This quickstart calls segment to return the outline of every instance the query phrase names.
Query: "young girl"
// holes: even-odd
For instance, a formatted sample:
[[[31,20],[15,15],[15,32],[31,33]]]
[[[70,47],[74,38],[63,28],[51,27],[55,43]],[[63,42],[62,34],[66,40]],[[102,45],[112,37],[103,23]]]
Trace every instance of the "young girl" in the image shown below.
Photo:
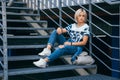
[[[74,18],[76,22],[76,23],[70,25],[65,28],[57,28],[57,30],[54,30],[50,36],[47,47],[40,53],[38,55],[44,56],[48,56],[47,57],[43,59],[42,57],[40,60],[33,62],[33,63],[35,66],[45,68],[48,62],[52,61],[58,58],[63,55],[68,54],[69,54],[73,55],[71,59],[71,61],[74,61],[78,55],[82,52],[83,46],[85,46],[88,40],[89,34],[89,26],[85,23],[87,18],[87,14],[85,10],[83,9],[78,9],[75,13]],[[58,42],[59,44],[58,49],[57,49],[53,52],[51,54],[51,49],[55,42]],[[63,37],[62,33],[66,33],[67,31],[70,37],[67,41],[64,36]]]

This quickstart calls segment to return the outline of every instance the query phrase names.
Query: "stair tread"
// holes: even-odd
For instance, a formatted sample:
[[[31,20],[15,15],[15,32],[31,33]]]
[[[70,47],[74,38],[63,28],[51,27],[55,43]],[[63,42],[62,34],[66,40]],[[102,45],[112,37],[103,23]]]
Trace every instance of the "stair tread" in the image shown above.
[[[7,22],[25,22],[23,23],[28,22],[35,23],[44,22],[48,22],[44,20],[17,20],[7,19]],[[1,22],[3,20],[1,19],[0,19]]]
[[[55,28],[50,27],[52,28],[43,28],[39,27],[41,28],[28,27],[11,27],[7,26],[7,29],[10,30],[54,30]],[[0,29],[2,29],[1,26]]]
[[[49,28],[40,28],[28,27],[9,27],[8,25],[7,29],[16,30],[52,30],[56,28],[51,28],[53,27]]]
[[[10,12],[5,13],[8,15],[12,15],[21,16],[39,16],[39,14],[35,14],[27,13],[29,14],[24,13],[20,13]],[[3,13],[1,12],[0,12],[1,15]]]
[[[31,68],[27,68],[15,69],[10,69],[8,72],[9,75],[16,75],[27,74],[38,73],[51,72],[59,71],[70,70],[84,68],[94,68],[97,66],[95,65],[74,65],[69,64],[65,65],[60,65],[54,66],[50,66],[46,68],[39,68],[35,67]],[[3,76],[3,74],[1,70],[0,72],[0,76]]]
[[[20,7],[10,7],[6,6],[6,9],[13,9],[24,10],[34,10],[32,8]],[[3,7],[1,6],[0,6],[1,9]]]
[[[37,55],[24,55],[22,56],[8,56],[8,61],[14,61],[27,60],[37,60],[41,58],[41,56]],[[65,55],[60,57],[63,58],[67,57],[67,58],[72,56],[70,55]],[[0,57],[0,61],[3,61],[3,59],[4,58]]]
[[[10,49],[22,49],[35,48],[42,48],[46,47],[46,45],[42,45],[38,44],[39,45],[8,45],[7,48]],[[1,45],[0,48],[3,48]]]
[[[36,55],[25,55],[23,56],[8,56],[8,61],[14,61],[27,60],[36,60],[40,59],[40,56]],[[4,60],[2,59],[4,58],[0,57],[0,61]]]
[[[35,35],[37,36],[7,36],[7,38],[25,38],[23,39],[30,38],[49,38],[49,35],[45,36]]]

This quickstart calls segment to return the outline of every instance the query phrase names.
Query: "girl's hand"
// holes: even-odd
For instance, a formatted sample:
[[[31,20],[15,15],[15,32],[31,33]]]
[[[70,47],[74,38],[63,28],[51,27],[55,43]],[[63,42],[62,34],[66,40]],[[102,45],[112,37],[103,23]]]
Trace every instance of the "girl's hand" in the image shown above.
[[[60,48],[64,48],[64,45],[59,45],[58,47]]]
[[[62,28],[57,28],[57,32],[58,34],[62,34]]]
[[[65,42],[64,45],[71,45],[71,42]]]

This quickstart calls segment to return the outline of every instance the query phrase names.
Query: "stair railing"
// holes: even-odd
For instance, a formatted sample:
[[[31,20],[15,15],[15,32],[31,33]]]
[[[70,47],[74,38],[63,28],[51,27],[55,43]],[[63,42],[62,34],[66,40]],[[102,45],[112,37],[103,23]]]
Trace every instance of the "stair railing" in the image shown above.
[[[1,67],[2,65],[3,71],[3,80],[8,80],[8,64],[7,51],[7,22],[6,17],[7,19],[6,14],[6,0],[1,0],[2,6],[2,23],[0,23],[0,25],[2,29],[1,33],[0,38],[3,43],[2,44],[3,46],[0,50],[0,52],[2,53],[3,59],[3,63],[1,60],[0,63]]]

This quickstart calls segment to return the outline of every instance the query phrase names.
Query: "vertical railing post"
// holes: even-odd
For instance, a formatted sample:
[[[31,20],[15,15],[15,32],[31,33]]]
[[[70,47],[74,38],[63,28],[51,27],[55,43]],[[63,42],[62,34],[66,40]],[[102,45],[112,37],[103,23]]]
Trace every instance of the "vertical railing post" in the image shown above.
[[[91,35],[92,29],[92,24],[91,26],[92,21],[92,17],[91,12],[92,12],[92,8],[91,1],[93,0],[89,0],[89,15],[88,13],[89,17],[89,23],[90,29],[90,33]],[[89,44],[89,52],[91,55],[92,51],[92,43],[91,45],[92,41],[92,37],[90,34]]]
[[[40,11],[40,0],[37,0],[38,8],[37,6],[39,17],[39,21],[40,19],[40,14],[41,16]]]
[[[8,65],[7,52],[7,25],[6,12],[6,0],[2,0],[2,17],[3,31],[3,54],[4,52],[3,57],[4,61],[3,59],[4,68],[4,72],[3,70],[4,75],[3,78],[4,80],[8,80]]]
[[[120,4],[119,6],[119,58],[120,60]],[[120,62],[119,60],[119,66],[118,65],[120,71]],[[120,72],[119,73],[118,75],[120,75]],[[120,79],[120,76],[119,77]]]
[[[59,24],[61,28],[62,26],[62,19],[61,21],[62,17],[62,0],[59,0]]]

